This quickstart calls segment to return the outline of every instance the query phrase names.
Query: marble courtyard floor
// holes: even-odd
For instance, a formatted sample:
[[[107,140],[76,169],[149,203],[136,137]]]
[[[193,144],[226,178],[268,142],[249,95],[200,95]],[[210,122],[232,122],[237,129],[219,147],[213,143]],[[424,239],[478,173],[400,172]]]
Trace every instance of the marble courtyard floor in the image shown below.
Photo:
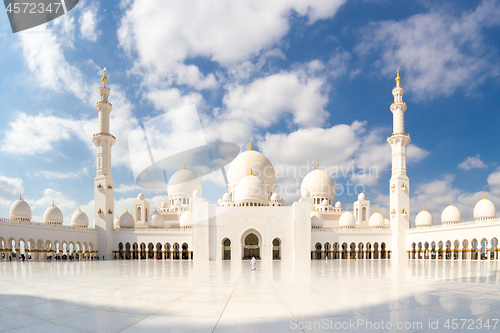
[[[325,260],[302,263],[258,262],[256,272],[251,271],[249,262],[220,262],[198,263],[187,261],[116,261],[66,262],[0,262],[0,332],[7,332],[310,332],[384,332],[389,331],[400,332],[460,332],[467,331],[500,332],[500,270],[498,261],[444,261],[418,260],[401,262],[366,260]]]

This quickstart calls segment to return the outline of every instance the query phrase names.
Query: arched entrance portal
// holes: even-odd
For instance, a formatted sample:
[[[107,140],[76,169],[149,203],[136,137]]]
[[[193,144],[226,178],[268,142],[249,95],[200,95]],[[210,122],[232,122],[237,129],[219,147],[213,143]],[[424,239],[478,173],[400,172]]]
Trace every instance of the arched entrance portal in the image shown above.
[[[223,260],[231,260],[231,242],[229,239],[225,239],[223,243]]]
[[[255,257],[256,259],[260,259],[260,253],[259,240],[257,236],[253,233],[249,233],[245,238],[244,245],[244,254],[243,259],[252,259],[252,257]]]

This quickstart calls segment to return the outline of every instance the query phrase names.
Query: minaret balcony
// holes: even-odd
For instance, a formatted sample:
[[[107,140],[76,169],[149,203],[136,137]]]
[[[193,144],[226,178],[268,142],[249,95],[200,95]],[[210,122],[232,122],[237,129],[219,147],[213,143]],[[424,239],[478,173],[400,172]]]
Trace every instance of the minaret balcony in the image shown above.
[[[100,208],[97,212],[98,215],[104,214],[103,213],[101,209]]]
[[[107,104],[111,106],[113,105],[109,102],[107,101],[99,101],[97,102],[96,103],[96,107],[100,104],[102,103]]]
[[[101,133],[97,133],[93,135],[93,137],[100,136],[109,136],[116,140],[116,137],[109,133],[103,132],[99,132]]]
[[[403,136],[408,136],[406,137],[410,138],[410,134],[405,133],[401,132],[402,133],[394,133],[387,137],[387,141],[388,140],[393,137],[396,136],[402,135]]]

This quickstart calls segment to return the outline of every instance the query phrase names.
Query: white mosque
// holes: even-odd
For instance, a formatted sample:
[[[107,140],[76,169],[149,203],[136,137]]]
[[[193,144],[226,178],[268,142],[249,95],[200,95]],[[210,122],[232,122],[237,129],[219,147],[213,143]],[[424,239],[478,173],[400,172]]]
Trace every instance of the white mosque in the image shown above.
[[[32,221],[30,205],[20,197],[12,204],[9,218],[0,219],[0,260],[45,260],[49,258],[72,258],[78,260],[100,259],[209,260],[242,260],[254,257],[261,260],[362,259],[372,260],[393,259],[411,259],[462,260],[499,259],[498,239],[500,235],[500,224],[494,204],[485,197],[475,205],[473,221],[462,221],[459,209],[451,204],[442,211],[441,224],[435,225],[431,214],[424,209],[415,218],[415,228],[410,228],[410,183],[407,174],[406,152],[411,136],[405,133],[404,116],[407,106],[403,99],[404,92],[398,70],[396,85],[392,91],[395,100],[390,107],[393,117],[393,133],[386,139],[392,149],[392,174],[389,182],[390,192],[390,216],[386,218],[378,212],[371,213],[369,201],[362,192],[350,210],[335,199],[335,181],[319,165],[302,180],[299,200],[289,204],[275,192],[275,171],[270,160],[252,147],[235,158],[228,168],[228,189],[214,206],[203,199],[202,185],[196,174],[184,167],[169,178],[166,197],[160,210],[152,210],[143,193],[139,194],[131,210],[114,219],[114,199],[111,169],[111,151],[116,139],[110,132],[109,115],[113,108],[108,99],[110,93],[105,72],[99,90],[100,99],[96,105],[99,116],[99,128],[93,139],[97,152],[97,172],[94,182],[94,223],[90,225],[88,216],[79,209],[72,217],[70,226],[63,225],[63,213],[54,204],[45,211],[42,223]]]

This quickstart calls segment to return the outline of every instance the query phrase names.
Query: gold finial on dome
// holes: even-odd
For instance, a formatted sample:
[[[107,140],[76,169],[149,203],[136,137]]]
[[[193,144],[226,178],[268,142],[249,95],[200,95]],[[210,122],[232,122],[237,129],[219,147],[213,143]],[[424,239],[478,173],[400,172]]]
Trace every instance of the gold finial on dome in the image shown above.
[[[22,200],[21,194],[20,192],[19,199],[17,200]]]
[[[483,199],[486,199],[486,194],[484,192],[484,196]]]
[[[251,167],[250,169],[250,174],[247,176],[253,175],[253,172]]]
[[[319,158],[317,161],[317,169],[319,169]]]
[[[451,199],[450,202],[450,206],[453,206],[452,201]]]
[[[128,207],[126,210],[126,213],[128,213]]]
[[[395,79],[396,82],[400,82],[401,80],[400,76],[399,75],[399,67],[397,70],[397,77]]]
[[[79,205],[79,211],[81,211],[81,207]]]
[[[155,212],[157,212],[157,207],[155,207]]]
[[[253,138],[250,138],[250,146],[249,150],[253,150]]]
[[[376,208],[376,213],[378,213],[378,208]]]
[[[54,201],[52,201],[52,206],[54,206]]]
[[[101,79],[101,80],[103,83],[107,82],[106,72],[106,68],[104,68],[103,71],[103,75]]]
[[[185,171],[186,167],[186,160],[184,160],[184,167],[183,167]]]
[[[425,211],[425,206],[423,206],[423,211]]]
[[[349,211],[347,206],[346,209],[347,213]]]

